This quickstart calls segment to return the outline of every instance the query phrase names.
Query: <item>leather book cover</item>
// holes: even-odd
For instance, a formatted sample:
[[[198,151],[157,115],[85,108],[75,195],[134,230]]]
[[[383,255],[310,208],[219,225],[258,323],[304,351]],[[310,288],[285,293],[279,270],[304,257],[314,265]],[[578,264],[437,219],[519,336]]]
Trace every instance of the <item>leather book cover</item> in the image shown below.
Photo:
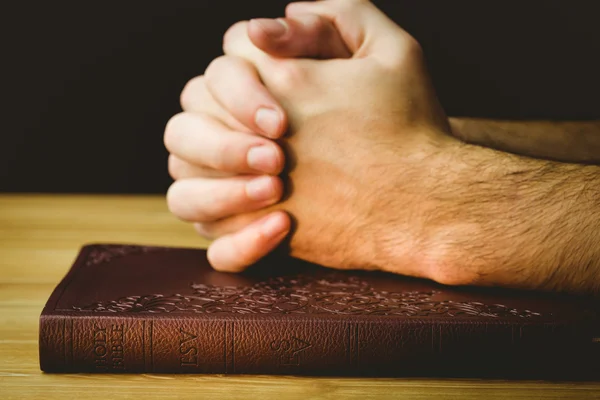
[[[242,274],[219,273],[210,268],[204,250],[123,245],[90,245],[83,248],[69,272],[53,292],[41,314],[39,344],[41,369],[47,372],[273,374],[310,375],[569,377],[596,373],[598,340],[595,334],[598,312],[589,298],[486,288],[450,288],[429,281],[376,272],[331,270],[283,256],[269,256]]]

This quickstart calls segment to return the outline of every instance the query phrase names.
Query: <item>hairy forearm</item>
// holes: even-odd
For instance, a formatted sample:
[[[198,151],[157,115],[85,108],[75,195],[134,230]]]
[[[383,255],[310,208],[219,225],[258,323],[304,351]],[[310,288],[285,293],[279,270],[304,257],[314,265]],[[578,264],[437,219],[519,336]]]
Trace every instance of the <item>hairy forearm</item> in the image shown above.
[[[591,165],[580,165],[533,159],[475,146],[464,145],[472,151],[464,153],[461,176],[472,175],[461,197],[461,204],[454,213],[464,228],[469,227],[455,242],[458,246],[457,261],[473,269],[473,283],[586,293],[600,293],[600,167]]]
[[[571,163],[594,164],[600,164],[600,121],[567,121],[563,122],[543,121],[508,121],[458,117],[454,117],[449,120],[454,135],[465,142],[525,156]]]

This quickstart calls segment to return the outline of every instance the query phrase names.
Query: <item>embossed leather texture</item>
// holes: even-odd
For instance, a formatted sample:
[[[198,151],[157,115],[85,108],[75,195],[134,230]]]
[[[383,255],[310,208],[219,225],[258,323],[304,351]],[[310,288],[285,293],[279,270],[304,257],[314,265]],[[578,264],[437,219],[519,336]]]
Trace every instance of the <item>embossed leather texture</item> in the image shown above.
[[[564,295],[477,288],[450,288],[427,281],[376,272],[330,270],[287,257],[270,256],[240,275],[216,272],[208,264],[205,250],[124,245],[90,245],[83,248],[72,268],[50,297],[40,318],[40,366],[45,372],[96,372],[231,373],[328,375],[562,377],[596,376],[598,338],[594,337],[598,311],[589,299]]]

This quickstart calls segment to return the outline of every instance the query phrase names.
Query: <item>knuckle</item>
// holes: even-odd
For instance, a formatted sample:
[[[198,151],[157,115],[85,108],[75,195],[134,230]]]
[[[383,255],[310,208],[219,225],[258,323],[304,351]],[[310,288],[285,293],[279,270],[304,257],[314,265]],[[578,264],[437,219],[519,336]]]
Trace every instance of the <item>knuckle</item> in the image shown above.
[[[163,139],[164,144],[166,149],[171,152],[176,148],[176,143],[178,142],[180,135],[179,135],[181,124],[186,117],[184,112],[177,114],[169,119],[165,127]]]
[[[236,142],[229,140],[225,137],[221,137],[221,140],[216,144],[215,149],[211,163],[210,167],[211,167],[217,170],[226,171],[232,171],[237,163],[239,164],[236,159],[237,155],[240,154],[236,150],[238,146]]]
[[[190,79],[184,87],[180,95],[180,105],[183,110],[190,108],[194,98],[197,97],[197,92],[204,89],[205,84],[204,81],[205,77],[202,75]]]
[[[286,60],[279,63],[273,70],[270,78],[273,84],[273,88],[284,90],[291,90],[297,87],[303,83],[305,79],[305,72],[297,63],[292,60]]]
[[[285,6],[285,8],[284,15],[285,13],[286,17],[290,17],[296,15],[296,11],[298,11],[298,6],[300,5],[301,7],[301,4],[297,2],[291,2]]]
[[[326,4],[330,7],[334,7],[336,10],[340,10],[348,7],[356,1],[352,0],[331,0],[327,3]]]
[[[385,66],[392,70],[404,70],[407,66],[414,65],[424,58],[422,48],[418,41],[406,34],[400,34],[396,41],[397,43],[394,47],[397,51],[391,51],[386,58]]]
[[[403,39],[404,45],[403,45],[406,56],[410,58],[422,57],[423,51],[421,44],[417,40],[411,36],[406,34]]]
[[[337,0],[336,2],[336,6],[341,10],[347,10],[355,8],[358,5],[365,3],[364,1],[360,0]]]
[[[239,21],[228,28],[223,37],[222,49],[225,54],[227,54],[231,52],[233,48],[235,43],[247,30],[248,21]]]
[[[369,1],[363,0],[335,0],[330,3],[331,9],[341,18],[345,19],[351,17],[356,18],[350,14],[356,14],[357,12],[361,12],[361,10],[357,10],[357,8],[360,8],[369,3]]]
[[[230,57],[223,55],[212,60],[207,67],[205,71],[205,81],[207,85],[211,82],[215,80],[215,78],[224,67],[228,64]]]

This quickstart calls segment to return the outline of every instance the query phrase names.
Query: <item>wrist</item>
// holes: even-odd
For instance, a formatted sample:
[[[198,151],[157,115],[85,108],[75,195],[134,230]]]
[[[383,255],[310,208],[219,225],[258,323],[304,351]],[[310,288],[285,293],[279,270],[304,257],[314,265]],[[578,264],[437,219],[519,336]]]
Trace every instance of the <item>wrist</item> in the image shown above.
[[[452,267],[462,258],[460,250],[447,245],[447,241],[454,236],[453,232],[461,230],[461,235],[473,230],[468,222],[455,218],[457,213],[464,212],[461,201],[457,200],[462,191],[470,191],[474,175],[473,166],[468,159],[481,159],[480,151],[486,154],[484,149],[461,142],[443,132],[428,132],[425,136],[438,138],[434,145],[423,142],[418,151],[401,155],[401,161],[390,170],[394,172],[388,182],[388,186],[381,190],[382,195],[376,200],[376,209],[387,209],[382,215],[383,219],[374,231],[380,233],[372,247],[378,256],[377,268],[396,273],[407,273],[412,276],[430,279],[447,284],[466,284],[470,277],[452,276],[457,268]]]
[[[600,182],[597,167],[588,167],[531,159],[477,146],[463,145],[456,171],[448,175],[452,180],[446,184],[458,195],[446,201],[450,216],[441,224],[430,242],[429,262],[433,269],[433,279],[448,284],[505,286],[514,288],[580,292],[595,290],[596,275],[600,270],[600,251],[597,219],[590,218],[595,210],[600,210],[600,202],[597,192]]]
[[[531,263],[539,249],[533,246],[534,240],[529,234],[536,225],[530,214],[536,199],[527,199],[528,187],[535,179],[536,168],[525,160],[511,155],[454,140],[450,140],[432,156],[424,158],[420,165],[412,166],[420,170],[421,174],[408,174],[409,168],[400,168],[395,182],[402,182],[391,190],[390,215],[401,216],[405,218],[388,218],[381,248],[389,270],[393,272],[410,271],[411,275],[432,279],[443,284],[456,285],[503,285],[507,286],[540,285],[540,281],[536,274],[544,276],[543,267],[526,271],[515,277],[515,273],[524,263]],[[402,210],[411,210],[409,215]]]
[[[545,175],[549,164],[462,142],[455,167],[448,175],[446,204],[447,210],[438,216],[443,222],[432,240],[430,253],[435,265],[435,280],[449,284],[506,286],[532,289],[541,287],[545,278],[551,274],[552,265],[548,262],[541,262],[540,252],[543,248],[544,230],[549,229],[564,203],[552,201],[551,189],[539,181]]]
[[[453,140],[433,146],[434,151],[427,151],[424,144],[418,148],[424,155],[402,154],[398,163],[392,167],[389,182],[372,203],[373,209],[384,210],[377,224],[372,225],[368,252],[378,269],[425,278],[451,285],[478,285],[581,292],[594,290],[600,285],[596,276],[600,271],[599,220],[591,217],[600,209],[600,201],[597,192],[600,185],[599,167],[585,167],[526,158]]]

